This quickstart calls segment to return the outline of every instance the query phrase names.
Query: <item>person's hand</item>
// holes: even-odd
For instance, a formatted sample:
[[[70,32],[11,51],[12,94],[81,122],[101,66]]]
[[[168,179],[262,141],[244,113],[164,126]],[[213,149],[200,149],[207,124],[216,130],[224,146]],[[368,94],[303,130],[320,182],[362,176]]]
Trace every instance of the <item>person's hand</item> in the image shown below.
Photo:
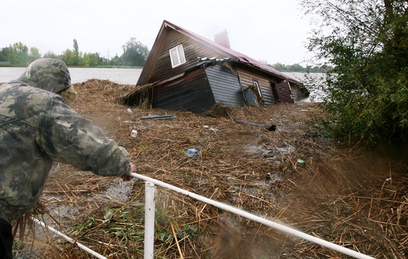
[[[131,167],[130,171],[126,174],[125,174],[120,177],[124,180],[122,181],[129,181],[134,177],[130,176],[130,173],[136,173],[137,171],[137,170],[136,166],[132,163],[131,164],[130,163]]]

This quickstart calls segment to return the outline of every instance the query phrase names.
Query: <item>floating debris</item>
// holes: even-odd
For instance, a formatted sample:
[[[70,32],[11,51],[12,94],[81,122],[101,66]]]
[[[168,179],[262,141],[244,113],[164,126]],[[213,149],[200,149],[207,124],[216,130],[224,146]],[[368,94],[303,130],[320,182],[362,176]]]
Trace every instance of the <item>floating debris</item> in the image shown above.
[[[187,156],[191,158],[196,156],[198,155],[198,151],[195,149],[188,149],[187,152]]]
[[[147,120],[151,119],[158,120],[171,119],[175,119],[176,117],[175,115],[165,114],[163,115],[153,115],[141,116],[140,119],[143,120]]]
[[[131,133],[131,137],[136,138],[138,134],[138,131],[136,130],[132,130]]]

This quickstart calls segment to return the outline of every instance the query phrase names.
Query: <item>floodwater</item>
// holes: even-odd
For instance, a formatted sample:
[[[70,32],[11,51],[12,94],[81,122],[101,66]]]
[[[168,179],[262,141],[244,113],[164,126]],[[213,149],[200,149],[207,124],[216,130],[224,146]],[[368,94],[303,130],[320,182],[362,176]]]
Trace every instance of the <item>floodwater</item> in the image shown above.
[[[90,79],[96,79],[109,80],[116,83],[123,84],[127,84],[136,85],[138,79],[142,70],[143,69],[137,68],[69,68],[72,83],[79,83],[84,82]],[[0,67],[0,82],[7,82],[16,79],[25,72],[25,67]]]
[[[295,78],[304,83],[310,92],[310,96],[302,101],[305,102],[322,102],[326,94],[321,90],[322,86],[324,89],[324,82],[326,77],[326,73],[310,73],[310,74],[299,72],[287,72],[284,74],[286,74]]]
[[[141,73],[142,69],[140,68],[69,68],[72,83],[79,83],[84,82],[90,79],[97,79],[108,80],[117,83],[121,84],[125,84],[136,85],[138,79]],[[0,82],[7,82],[16,79],[25,72],[25,67],[0,67]],[[311,92],[310,97],[301,101],[310,102],[320,102],[323,95],[321,91],[314,89],[309,89]],[[285,73],[301,81],[305,81],[306,77],[306,73]],[[318,81],[322,81],[321,77],[325,75],[321,73],[311,74]]]

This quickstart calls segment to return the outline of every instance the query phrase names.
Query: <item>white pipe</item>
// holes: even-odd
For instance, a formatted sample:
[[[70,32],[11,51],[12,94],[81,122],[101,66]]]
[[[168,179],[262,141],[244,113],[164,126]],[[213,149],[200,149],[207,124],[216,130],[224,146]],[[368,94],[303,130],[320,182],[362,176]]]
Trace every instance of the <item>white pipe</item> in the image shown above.
[[[154,259],[154,244],[155,210],[155,198],[156,188],[155,184],[146,181],[145,184],[145,223],[144,246],[144,259]]]
[[[60,232],[50,226],[49,226],[44,223],[33,217],[30,218],[37,224],[41,225],[42,227],[46,227],[52,232],[63,238],[69,242],[76,245],[81,249],[94,256],[97,258],[102,259],[106,259],[108,258],[101,255],[94,251],[71,238]]]
[[[171,185],[149,177],[134,173],[130,173],[130,176],[152,183],[156,185],[161,186],[180,193],[206,203],[249,219],[260,223],[284,232],[298,237],[320,245],[347,255],[351,256],[355,258],[364,259],[374,259],[373,257],[366,255],[344,247],[335,244],[316,237],[312,236],[290,227],[255,215],[226,204],[221,203],[188,191]]]

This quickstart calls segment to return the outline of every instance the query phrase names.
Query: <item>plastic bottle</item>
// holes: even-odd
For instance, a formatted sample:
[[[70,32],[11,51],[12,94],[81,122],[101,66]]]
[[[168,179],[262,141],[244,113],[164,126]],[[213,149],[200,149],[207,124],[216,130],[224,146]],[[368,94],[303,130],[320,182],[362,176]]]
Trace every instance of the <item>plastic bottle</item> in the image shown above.
[[[196,156],[198,155],[198,151],[195,149],[188,149],[187,152],[187,156],[191,158]]]
[[[137,130],[132,130],[131,133],[131,137],[136,138],[138,133]]]

